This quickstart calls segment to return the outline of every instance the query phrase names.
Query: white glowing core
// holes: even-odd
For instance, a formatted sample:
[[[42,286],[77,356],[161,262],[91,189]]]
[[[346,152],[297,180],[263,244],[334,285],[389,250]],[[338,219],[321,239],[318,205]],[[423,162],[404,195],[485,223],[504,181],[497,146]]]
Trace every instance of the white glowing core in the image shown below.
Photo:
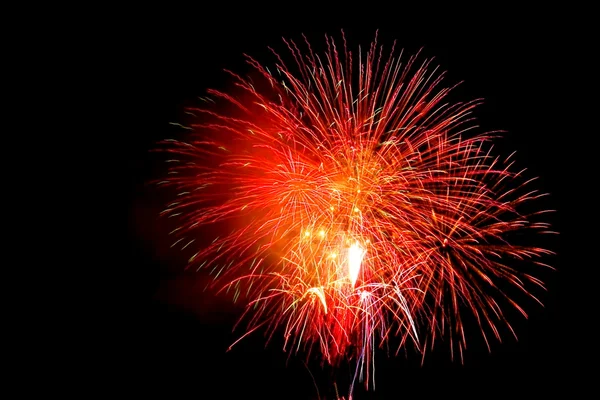
[[[357,242],[350,246],[348,250],[348,269],[349,277],[354,287],[360,270],[361,263],[366,252]]]

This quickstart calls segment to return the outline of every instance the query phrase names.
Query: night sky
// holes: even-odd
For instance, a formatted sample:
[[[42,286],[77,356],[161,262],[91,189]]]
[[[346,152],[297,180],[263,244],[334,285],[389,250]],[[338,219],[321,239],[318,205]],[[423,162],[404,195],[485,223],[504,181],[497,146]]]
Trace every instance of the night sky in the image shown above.
[[[270,46],[286,54],[282,36],[300,41],[304,32],[311,43],[323,43],[325,32],[338,38],[342,27],[351,48],[370,43],[379,28],[379,42],[389,49],[393,40],[410,55],[422,48],[422,55],[434,58],[447,73],[447,84],[464,82],[455,93],[461,99],[484,98],[484,104],[476,111],[482,130],[507,130],[497,145],[499,152],[517,151],[517,165],[527,168],[530,175],[540,177],[535,187],[552,195],[540,205],[559,211],[549,219],[561,234],[542,243],[560,254],[548,260],[559,271],[541,274],[550,290],[541,296],[545,308],[526,301],[525,305],[531,319],[513,318],[519,342],[503,331],[504,343],[493,342],[491,354],[476,340],[465,356],[465,365],[451,361],[444,346],[427,355],[424,367],[414,353],[387,359],[386,355],[377,353],[376,390],[366,395],[358,387],[355,399],[396,399],[418,396],[473,397],[529,395],[538,399],[560,390],[577,391],[582,387],[572,375],[575,331],[581,324],[574,323],[571,312],[579,260],[567,222],[572,212],[564,205],[572,182],[565,171],[575,157],[564,139],[566,94],[569,84],[566,69],[572,43],[577,41],[576,35],[549,18],[536,18],[534,13],[516,18],[514,10],[492,10],[473,15],[429,17],[427,13],[389,12],[384,7],[341,14],[330,11],[302,9],[297,13],[274,7],[271,17],[252,9],[253,15],[231,17],[228,4],[212,10],[197,8],[163,15],[160,9],[154,9],[150,16],[139,16],[121,41],[130,115],[135,122],[132,129],[124,134],[130,181],[128,200],[128,249],[131,257],[123,286],[128,297],[121,308],[125,317],[120,326],[115,363],[124,370],[124,381],[149,393],[160,389],[170,398],[222,398],[333,399],[335,381],[344,395],[351,370],[346,367],[336,371],[322,367],[314,357],[306,365],[304,357],[284,354],[278,335],[266,348],[262,332],[252,335],[228,352],[228,346],[244,332],[231,330],[242,310],[221,296],[203,290],[207,280],[205,274],[184,271],[186,257],[171,248],[166,225],[157,215],[169,197],[147,183],[165,173],[164,165],[150,151],[160,139],[175,137],[183,133],[168,122],[187,122],[182,107],[193,104],[209,88],[224,89],[228,78],[223,69],[246,73],[243,52],[269,64],[273,60],[266,48]]]

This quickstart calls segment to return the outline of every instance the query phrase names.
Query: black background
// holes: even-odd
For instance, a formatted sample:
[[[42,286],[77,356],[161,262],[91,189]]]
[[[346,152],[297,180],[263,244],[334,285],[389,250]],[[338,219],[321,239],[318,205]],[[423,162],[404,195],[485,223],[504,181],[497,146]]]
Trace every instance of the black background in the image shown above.
[[[530,395],[535,398],[552,395],[558,390],[579,391],[582,387],[574,356],[584,344],[578,333],[586,324],[575,316],[579,307],[577,277],[584,259],[576,245],[574,206],[566,206],[578,186],[578,141],[573,140],[573,102],[582,101],[569,94],[575,69],[572,64],[584,36],[568,26],[577,25],[577,17],[557,10],[543,14],[515,9],[457,9],[432,16],[429,11],[402,10],[402,6],[329,9],[307,5],[280,5],[263,10],[226,4],[165,11],[158,9],[132,17],[119,41],[120,64],[125,79],[125,109],[134,123],[120,141],[127,153],[128,181],[128,274],[116,273],[126,296],[119,308],[124,316],[116,325],[115,366],[119,370],[122,383],[148,394],[161,389],[169,397],[222,398],[264,398],[333,399],[333,382],[339,382],[340,394],[345,394],[349,370],[342,367],[337,374],[312,359],[305,366],[303,357],[286,357],[278,337],[267,347],[261,333],[250,336],[227,353],[228,346],[244,331],[231,332],[241,310],[203,290],[205,279],[201,274],[183,272],[185,258],[169,247],[165,225],[157,216],[167,198],[147,184],[166,171],[150,152],[159,140],[182,133],[168,122],[186,122],[182,107],[192,104],[209,88],[223,89],[228,79],[222,68],[245,73],[244,52],[268,64],[273,61],[266,46],[287,53],[282,37],[300,40],[303,32],[311,43],[322,43],[326,33],[339,38],[343,28],[351,48],[370,43],[379,28],[379,42],[388,48],[394,40],[411,55],[423,47],[423,56],[433,57],[448,74],[447,83],[465,82],[456,91],[461,99],[485,98],[477,114],[483,130],[507,130],[498,145],[499,151],[517,151],[518,165],[527,167],[531,175],[540,177],[536,187],[552,194],[542,205],[559,211],[550,219],[560,236],[548,243],[559,255],[549,260],[558,271],[544,275],[550,291],[542,296],[545,308],[529,304],[530,320],[515,319],[518,341],[506,334],[504,343],[493,342],[491,354],[476,344],[467,353],[464,365],[451,361],[444,348],[429,355],[423,367],[418,357],[378,358],[375,392],[367,394],[357,389],[355,399],[448,396],[488,397]],[[585,208],[588,200],[582,199],[576,208]]]

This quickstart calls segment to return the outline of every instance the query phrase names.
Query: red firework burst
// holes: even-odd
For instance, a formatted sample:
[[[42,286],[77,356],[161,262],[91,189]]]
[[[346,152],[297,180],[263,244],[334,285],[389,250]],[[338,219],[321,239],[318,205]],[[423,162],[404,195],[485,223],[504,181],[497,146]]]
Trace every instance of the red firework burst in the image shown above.
[[[539,213],[521,214],[521,206],[541,196],[515,171],[509,159],[502,162],[490,154],[492,133],[473,133],[472,112],[480,101],[451,104],[447,97],[451,89],[441,85],[444,74],[431,67],[431,60],[394,58],[394,48],[386,55],[375,39],[367,53],[352,54],[344,42],[339,50],[331,37],[326,40],[327,50],[319,57],[306,41],[304,52],[293,42],[285,41],[295,65],[289,68],[278,54],[272,71],[248,57],[257,79],[245,79],[230,72],[236,89],[229,94],[210,90],[206,107],[188,109],[199,121],[188,141],[165,141],[165,150],[174,154],[168,179],[160,183],[176,187],[179,194],[163,213],[180,218],[181,224],[174,232],[181,247],[189,247],[199,235],[205,236],[213,224],[220,224],[219,235],[190,258],[190,266],[212,270],[217,284],[247,302],[247,333],[264,326],[271,334],[281,328],[287,351],[318,349],[325,361],[335,364],[345,357],[356,356],[358,376],[369,385],[373,350],[395,336],[400,347],[412,343],[420,351],[443,335],[449,335],[452,349],[462,353],[466,342],[461,314],[469,310],[487,342],[489,334],[500,338],[499,324],[510,326],[502,311],[507,304],[526,314],[505,290],[507,284],[530,296],[530,284],[542,286],[542,282],[527,271],[519,259],[542,265],[539,257],[551,252],[541,248],[520,246],[510,240],[512,232],[548,232],[548,225],[533,218]],[[214,108],[224,102],[228,110]]]

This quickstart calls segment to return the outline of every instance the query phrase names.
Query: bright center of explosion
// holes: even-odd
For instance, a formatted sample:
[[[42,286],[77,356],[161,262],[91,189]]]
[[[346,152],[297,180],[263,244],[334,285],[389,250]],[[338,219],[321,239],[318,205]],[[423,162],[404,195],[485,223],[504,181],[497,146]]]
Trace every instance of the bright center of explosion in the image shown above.
[[[360,269],[361,264],[363,259],[366,252],[359,244],[360,243],[356,242],[348,248],[348,269],[349,277],[351,281],[353,286],[355,285]]]

